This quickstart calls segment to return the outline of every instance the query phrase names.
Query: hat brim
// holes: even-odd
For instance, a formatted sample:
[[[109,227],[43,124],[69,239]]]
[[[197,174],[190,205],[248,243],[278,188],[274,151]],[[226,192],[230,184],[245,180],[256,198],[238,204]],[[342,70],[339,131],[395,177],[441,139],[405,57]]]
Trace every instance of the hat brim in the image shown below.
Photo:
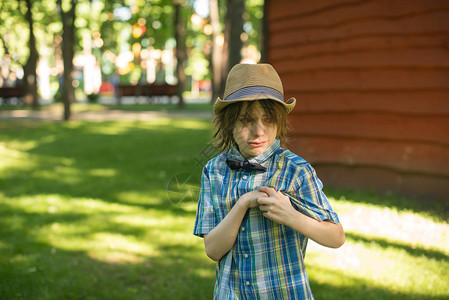
[[[214,112],[216,116],[222,109],[231,104],[236,102],[247,101],[254,101],[268,99],[273,100],[283,105],[285,112],[286,115],[291,112],[294,108],[296,104],[296,99],[294,98],[293,97],[286,101],[285,102],[281,100],[270,95],[253,95],[249,96],[233,100],[230,100],[226,101],[219,98],[218,97],[214,105]]]

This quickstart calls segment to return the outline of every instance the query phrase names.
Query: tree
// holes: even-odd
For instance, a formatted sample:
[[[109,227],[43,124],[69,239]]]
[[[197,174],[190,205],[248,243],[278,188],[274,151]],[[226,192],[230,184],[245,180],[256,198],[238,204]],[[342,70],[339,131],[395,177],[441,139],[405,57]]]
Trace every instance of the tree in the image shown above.
[[[32,5],[31,0],[26,0],[26,4],[27,8],[26,17],[28,23],[29,29],[29,56],[27,62],[24,67],[24,78],[25,83],[24,87],[25,91],[25,103],[31,103],[33,108],[38,109],[39,105],[37,90],[37,75],[36,71],[37,67],[37,61],[39,56],[36,45],[36,41],[33,28],[34,26],[32,15]]]
[[[266,15],[267,17],[268,6],[267,1],[264,1],[263,8],[263,12],[262,27],[261,32],[259,35],[261,42],[260,47],[261,57],[260,61],[266,63],[268,60],[268,55],[267,51],[268,47],[268,37],[269,39],[268,32],[268,21]]]
[[[178,106],[182,109],[185,105],[183,97],[183,94],[185,87],[186,78],[184,65],[187,57],[185,41],[186,39],[186,23],[184,18],[182,15],[182,5],[179,0],[174,0],[175,11],[174,26],[175,30],[176,50],[176,55],[177,61],[176,72],[178,80],[177,85],[177,95],[179,99]]]
[[[212,102],[216,101],[217,97],[221,95],[220,91],[223,80],[223,75],[222,68],[223,58],[222,60],[224,39],[221,32],[220,23],[219,13],[218,0],[210,0],[210,21],[212,28],[212,45],[211,58],[212,80]]]
[[[9,76],[24,66],[28,57],[28,49],[26,36],[29,29],[25,21],[25,13],[26,6],[24,1],[0,1],[0,40],[2,45],[0,48],[0,86],[21,86],[20,77],[22,76],[18,76],[18,80],[15,80],[14,76]]]
[[[228,48],[227,62],[225,70],[226,74],[235,64],[239,64],[242,58],[241,52],[243,44],[241,38],[243,31],[243,15],[245,11],[245,5],[244,0],[227,0],[227,7],[225,25],[225,43],[228,45],[227,50]]]
[[[224,33],[221,32],[220,23],[218,0],[210,0],[210,19],[213,30],[212,37],[212,56],[211,54],[212,64],[213,92],[212,101],[213,103],[218,97],[223,95],[225,86],[225,79],[229,71],[234,65],[239,63],[242,59],[241,52],[243,44],[241,38],[243,30],[243,15],[245,11],[245,7],[244,0],[227,0]]]
[[[64,104],[64,112],[63,119],[67,121],[71,119],[71,113],[70,106],[75,100],[74,89],[72,84],[73,76],[73,60],[74,56],[75,34],[75,19],[76,0],[71,0],[69,9],[66,13],[62,6],[62,0],[57,0],[57,5],[61,16],[63,28],[62,37],[63,63],[64,67],[63,78],[62,97]]]
[[[145,71],[157,69],[156,81],[162,82],[164,74],[169,82],[173,77],[173,64],[171,59],[168,64],[168,54],[174,47],[173,36],[178,40],[176,52],[178,62],[176,73],[179,83],[179,92],[189,85],[188,76],[196,77],[191,83],[198,88],[197,82],[206,78],[212,78],[214,86],[214,100],[223,93],[224,81],[230,67],[240,61],[242,45],[258,45],[258,23],[262,16],[262,8],[263,0],[210,0],[209,21],[206,14],[200,14],[196,7],[197,16],[201,15],[200,21],[192,14],[196,0],[160,0],[156,1],[102,0],[60,0],[52,1],[18,0],[16,1],[0,1],[0,53],[3,73],[0,81],[7,85],[27,83],[27,78],[31,79],[32,86],[36,84],[36,65],[41,61],[45,76],[41,83],[46,83],[45,96],[51,98],[52,87],[56,87],[56,80],[60,81],[60,89],[56,97],[64,101],[64,120],[71,119],[70,105],[75,100],[73,83],[77,83],[72,75],[74,67],[72,63],[75,54],[85,46],[81,37],[86,38],[91,34],[92,52],[101,66],[102,75],[109,80],[117,67],[118,59],[127,60],[129,56],[123,55],[132,52],[134,58],[117,69],[122,83],[129,82],[134,83],[144,79]],[[165,73],[159,66],[166,63],[170,73]],[[33,99],[35,88],[30,90],[29,99]],[[83,79],[79,78],[79,86],[83,87]],[[147,69],[149,64],[145,64],[151,60],[151,69]],[[204,57],[208,58],[208,63],[204,63]],[[26,73],[22,81],[23,68]],[[207,72],[208,64],[212,69]],[[242,26],[245,31],[242,36]]]

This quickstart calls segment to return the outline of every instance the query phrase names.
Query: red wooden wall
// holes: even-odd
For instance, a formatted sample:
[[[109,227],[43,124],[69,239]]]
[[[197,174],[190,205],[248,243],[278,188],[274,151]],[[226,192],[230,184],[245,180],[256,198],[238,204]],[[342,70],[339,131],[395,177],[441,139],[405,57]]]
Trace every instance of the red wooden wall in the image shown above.
[[[278,71],[283,81],[286,97],[297,97],[297,106],[288,119],[293,130],[290,149],[313,164],[323,182],[328,185],[357,188],[372,188],[382,191],[392,191],[399,194],[446,201],[449,197],[449,0],[374,0],[370,1],[340,0],[267,0],[268,60]]]

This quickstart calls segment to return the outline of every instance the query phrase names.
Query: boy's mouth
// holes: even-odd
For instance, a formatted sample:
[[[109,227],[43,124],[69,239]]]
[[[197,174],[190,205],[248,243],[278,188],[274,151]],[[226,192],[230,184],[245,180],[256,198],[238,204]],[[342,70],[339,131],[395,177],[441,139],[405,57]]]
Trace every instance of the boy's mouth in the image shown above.
[[[255,148],[263,146],[265,143],[266,142],[248,142],[248,143],[250,146]]]

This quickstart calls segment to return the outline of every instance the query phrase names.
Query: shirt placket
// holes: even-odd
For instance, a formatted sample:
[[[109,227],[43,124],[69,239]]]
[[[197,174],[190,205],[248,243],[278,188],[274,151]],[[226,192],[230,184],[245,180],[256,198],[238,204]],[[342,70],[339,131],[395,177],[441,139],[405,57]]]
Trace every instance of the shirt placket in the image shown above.
[[[249,237],[250,231],[248,230],[250,226],[249,221],[249,212],[248,210],[242,222],[239,230],[239,234],[237,239],[236,252],[235,258],[236,262],[239,267],[239,278],[237,278],[239,286],[241,287],[242,295],[242,299],[253,299],[254,291],[253,281],[251,252]],[[241,170],[241,174],[239,182],[237,187],[239,192],[240,196],[247,192],[251,191],[251,175],[249,172]]]

